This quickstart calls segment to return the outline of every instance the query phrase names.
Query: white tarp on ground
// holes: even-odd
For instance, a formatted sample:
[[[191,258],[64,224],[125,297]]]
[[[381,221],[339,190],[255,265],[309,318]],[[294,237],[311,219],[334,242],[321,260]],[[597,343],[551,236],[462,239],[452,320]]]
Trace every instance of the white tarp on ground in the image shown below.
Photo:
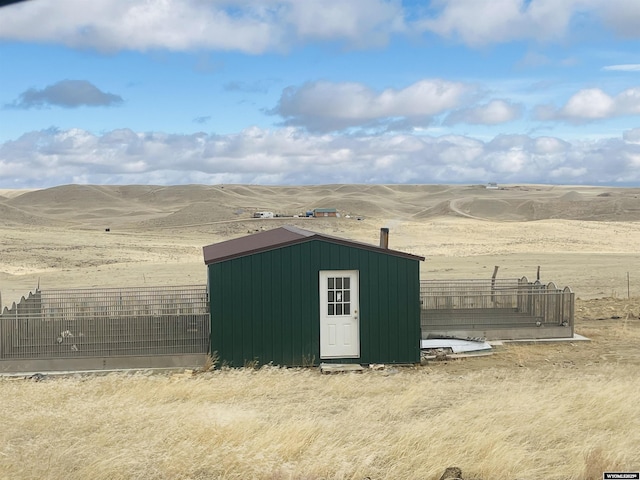
[[[423,339],[421,342],[421,349],[431,349],[450,348],[453,353],[463,353],[485,351],[491,350],[492,347],[487,342],[473,341],[458,339]]]

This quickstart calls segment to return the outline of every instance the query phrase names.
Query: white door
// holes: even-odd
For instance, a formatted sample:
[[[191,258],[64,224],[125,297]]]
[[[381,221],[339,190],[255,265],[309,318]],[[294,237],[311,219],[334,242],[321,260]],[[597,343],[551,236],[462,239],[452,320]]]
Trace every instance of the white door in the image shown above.
[[[358,271],[354,270],[345,271],[320,271],[320,355],[320,359],[343,358],[358,358],[360,354],[359,331],[359,305],[358,286],[359,282]]]

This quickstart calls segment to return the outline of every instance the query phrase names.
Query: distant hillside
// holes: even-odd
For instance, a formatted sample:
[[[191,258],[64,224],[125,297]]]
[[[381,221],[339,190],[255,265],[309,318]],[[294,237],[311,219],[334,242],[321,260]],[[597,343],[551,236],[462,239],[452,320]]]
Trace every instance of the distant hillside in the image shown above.
[[[505,186],[498,189],[487,189],[481,185],[332,185],[308,186],[198,185],[163,186],[131,185],[119,186],[65,185],[51,188],[23,192],[7,190],[10,194],[0,196],[0,222],[5,225],[16,224],[42,225],[59,224],[90,228],[115,225],[121,228],[158,228],[226,222],[251,221],[253,212],[265,210],[286,216],[294,216],[316,208],[336,208],[344,216],[370,217],[381,221],[420,220],[442,216],[464,216],[495,221],[532,221],[546,219],[594,220],[609,221],[640,221],[640,188],[571,187],[536,185]]]

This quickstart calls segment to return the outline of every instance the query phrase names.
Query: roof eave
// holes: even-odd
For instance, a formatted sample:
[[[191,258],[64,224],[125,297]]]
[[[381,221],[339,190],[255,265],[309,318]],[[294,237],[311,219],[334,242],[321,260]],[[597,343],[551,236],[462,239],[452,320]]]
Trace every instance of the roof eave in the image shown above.
[[[226,256],[207,260],[205,258],[205,265],[209,265],[219,263],[230,260],[278,249],[297,244],[315,240],[319,240],[351,247],[363,249],[379,253],[420,261],[424,261],[425,257],[404,252],[380,247],[373,245],[345,240],[335,237],[330,237],[318,234],[308,236],[299,238],[266,247],[260,248]]]

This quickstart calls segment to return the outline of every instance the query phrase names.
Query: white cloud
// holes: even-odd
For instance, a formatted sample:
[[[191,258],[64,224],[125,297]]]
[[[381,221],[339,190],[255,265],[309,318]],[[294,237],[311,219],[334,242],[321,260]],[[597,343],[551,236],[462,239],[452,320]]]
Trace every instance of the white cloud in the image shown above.
[[[640,38],[640,3],[634,0],[494,0],[485,2],[476,0],[435,0],[431,2],[435,14],[428,18],[423,18],[418,21],[419,28],[444,37],[455,39],[465,44],[476,47],[515,40],[531,40],[539,42],[551,42],[560,41],[567,37],[577,25],[602,24],[616,35],[631,38]],[[535,62],[545,61],[543,57],[537,58],[533,56],[528,60]]]
[[[629,161],[629,166],[632,168],[640,168],[640,153],[629,153],[626,155]]]
[[[550,178],[554,179],[557,182],[571,182],[584,176],[588,173],[586,168],[582,167],[562,167],[554,169],[550,173]]]
[[[59,43],[77,48],[94,48],[107,51],[126,49],[143,51],[153,49],[188,50],[205,48],[240,51],[255,54],[271,51],[286,50],[299,43],[316,39],[338,40],[354,46],[378,45],[386,43],[390,34],[405,29],[400,1],[370,0],[354,0],[347,2],[336,0],[247,0],[243,1],[227,0],[39,0],[17,5],[3,11],[0,17],[0,39]]]
[[[95,48],[108,51],[124,49],[145,50],[156,48],[179,50],[201,47],[213,47],[223,50],[235,49],[252,53],[258,53],[278,44],[280,35],[268,15],[248,11],[238,18],[228,14],[225,10],[194,1],[162,0],[143,1],[109,0],[96,0],[89,2],[78,0],[39,0],[25,3],[7,10],[0,18],[0,37],[7,39],[55,42],[78,48]]]
[[[529,2],[522,0],[494,0],[487,2],[472,0],[439,0],[431,2],[437,8],[437,14],[433,17],[422,21],[421,25],[424,29],[445,37],[454,38],[468,45],[480,47],[484,45],[522,39],[532,39],[540,41],[555,41],[563,38],[569,29],[573,17],[581,11],[587,11],[600,0],[537,0]]]
[[[563,41],[577,24],[603,24],[617,35],[633,38],[639,38],[640,4],[632,0],[432,0],[427,8],[403,5],[401,0],[97,0],[38,0],[15,5],[5,10],[0,17],[0,39],[41,42],[54,42],[77,48],[94,48],[105,51],[162,49],[177,50],[209,49],[257,54],[274,51],[287,51],[303,43],[315,41],[337,41],[354,48],[385,45],[393,35],[412,35],[428,32],[476,47],[515,40],[532,40],[540,42]]]
[[[596,2],[597,13],[601,15],[605,23],[616,35],[631,38],[640,38],[640,32],[638,26],[640,23],[640,3],[634,0],[600,0]]]
[[[532,150],[535,154],[544,155],[560,154],[569,150],[571,145],[560,139],[552,137],[539,137],[535,139]]]
[[[640,171],[637,167],[640,156],[640,144],[629,142],[640,135],[635,130],[625,133],[625,138],[613,138],[596,141],[568,142],[552,137],[532,137],[525,135],[503,135],[486,142],[465,136],[451,135],[437,137],[403,134],[375,136],[341,136],[309,134],[294,128],[267,130],[253,127],[232,135],[141,133],[123,129],[96,135],[80,129],[64,130],[52,129],[27,133],[17,139],[0,144],[0,185],[9,188],[38,187],[72,183],[117,184],[249,183],[267,184],[374,183],[471,183],[493,181],[504,183],[533,183],[628,184],[640,182]]]
[[[615,97],[615,110],[617,114],[624,115],[635,115],[640,113],[640,87],[633,87],[625,90]]]
[[[521,118],[523,109],[522,105],[512,103],[506,100],[493,100],[488,103],[474,107],[457,110],[448,115],[444,122],[445,124],[450,125],[461,123],[485,125],[495,125],[509,122]]]
[[[639,72],[640,70],[640,64],[621,64],[617,65],[609,65],[602,68],[603,70],[608,71],[620,71],[635,72]]]
[[[549,105],[543,105],[536,107],[534,116],[539,120],[563,120],[575,123],[579,123],[628,115],[636,115],[640,113],[640,87],[628,88],[617,95],[612,96],[598,88],[583,89],[571,96],[564,106],[558,109]]]
[[[15,5],[5,10],[0,17],[0,39],[39,42],[54,42],[77,48],[94,48],[105,51],[162,49],[177,50],[209,49],[257,54],[274,51],[287,51],[303,43],[315,41],[337,41],[354,48],[384,45],[396,34],[412,36],[426,32],[455,40],[476,47],[515,40],[532,40],[540,42],[555,42],[564,40],[575,26],[603,24],[615,34],[631,38],[640,37],[640,4],[634,0],[432,0],[428,7],[404,5],[400,0],[63,0],[39,0]]]
[[[640,144],[640,128],[635,128],[630,130],[623,132],[623,138],[626,142],[636,144]]]
[[[505,175],[518,174],[526,167],[529,162],[529,155],[525,151],[515,149],[514,150],[495,152],[487,156],[487,159],[489,163],[489,170],[493,171],[499,178]]]
[[[588,26],[603,25],[616,35],[631,38],[640,38],[640,3],[634,0],[496,0],[489,1],[467,0],[435,0],[431,2],[435,14],[430,17],[420,19],[417,23],[422,30],[431,32],[444,37],[457,40],[467,45],[477,47],[516,40],[532,40],[538,42],[554,42],[563,40],[578,26]],[[532,56],[528,61],[539,62],[547,62],[545,58]]]
[[[356,83],[309,82],[298,88],[292,87],[285,89],[276,108],[271,113],[282,115],[288,125],[303,126],[313,131],[332,131],[357,126],[366,126],[372,122],[377,122],[400,118],[415,120],[419,124],[424,124],[427,118],[458,106],[466,96],[473,92],[473,88],[466,84],[436,79],[418,81],[403,89],[389,89],[377,92],[362,84]]]
[[[0,17],[0,39],[59,43],[77,48],[94,48],[107,51],[164,49],[177,50],[209,49],[239,51],[255,54],[271,51],[285,51],[310,41],[337,41],[356,48],[384,45],[395,34],[412,35],[425,32],[456,39],[468,45],[477,47],[514,40],[561,41],[569,34],[576,18],[604,24],[617,34],[636,39],[639,35],[640,5],[634,0],[493,0],[489,2],[474,0],[431,0],[430,7],[410,9],[397,0],[107,0],[40,0],[11,6]]]
[[[572,96],[561,110],[560,115],[565,118],[576,119],[583,119],[588,120],[595,119],[606,118],[612,115],[614,107],[614,99],[601,90],[595,89],[585,89],[578,92]]]
[[[389,2],[365,0],[306,0],[287,2],[288,13],[286,17],[294,28],[298,37],[315,39],[330,40],[341,38],[349,39],[356,45],[385,44],[390,33],[405,31],[404,14],[400,0]]]

